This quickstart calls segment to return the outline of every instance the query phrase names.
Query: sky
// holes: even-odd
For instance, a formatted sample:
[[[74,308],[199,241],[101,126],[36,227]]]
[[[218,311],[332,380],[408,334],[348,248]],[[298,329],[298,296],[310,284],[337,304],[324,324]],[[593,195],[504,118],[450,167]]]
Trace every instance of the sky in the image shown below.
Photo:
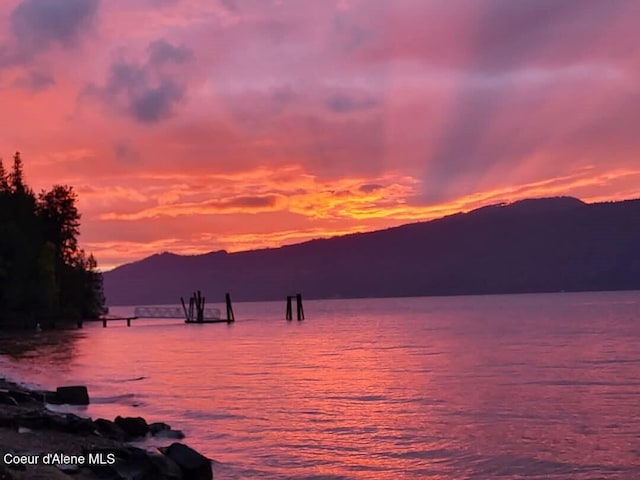
[[[640,1],[627,0],[3,0],[0,9],[0,154],[8,168],[15,150],[23,154],[26,182],[37,191],[59,184],[73,185],[82,217],[80,244],[105,270],[160,252],[195,254],[224,249],[230,252],[292,244],[311,239],[381,229],[523,198],[570,195],[592,202],[640,197]]]

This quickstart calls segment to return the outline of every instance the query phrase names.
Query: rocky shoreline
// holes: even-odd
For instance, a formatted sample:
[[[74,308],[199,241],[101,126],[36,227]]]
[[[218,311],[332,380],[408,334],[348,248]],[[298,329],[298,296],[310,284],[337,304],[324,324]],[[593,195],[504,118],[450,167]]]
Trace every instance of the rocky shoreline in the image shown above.
[[[0,480],[24,480],[65,479],[91,480],[96,479],[119,480],[123,479],[150,480],[208,480],[212,478],[211,461],[186,445],[176,441],[184,437],[183,433],[162,422],[148,423],[143,417],[117,417],[112,420],[101,418],[94,420],[68,413],[64,414],[52,412],[46,408],[46,403],[86,404],[90,401],[85,386],[61,387],[55,392],[29,390],[15,383],[0,379]],[[170,446],[154,450],[146,450],[133,446],[127,442],[143,439],[150,436],[165,439]]]

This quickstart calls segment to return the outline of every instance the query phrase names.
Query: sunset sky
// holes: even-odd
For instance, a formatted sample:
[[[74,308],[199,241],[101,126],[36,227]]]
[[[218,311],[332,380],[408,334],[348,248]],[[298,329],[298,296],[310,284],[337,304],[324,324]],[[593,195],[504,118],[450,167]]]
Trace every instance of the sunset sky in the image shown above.
[[[308,239],[372,230],[436,217],[488,204],[530,197],[569,195],[592,201],[640,197],[640,1],[608,0],[3,0],[0,7],[0,154],[8,168],[14,151],[22,152],[28,182],[36,191],[61,183],[75,186],[82,216],[81,245],[96,256],[103,270],[163,251],[190,254],[222,249],[235,251],[294,243]]]

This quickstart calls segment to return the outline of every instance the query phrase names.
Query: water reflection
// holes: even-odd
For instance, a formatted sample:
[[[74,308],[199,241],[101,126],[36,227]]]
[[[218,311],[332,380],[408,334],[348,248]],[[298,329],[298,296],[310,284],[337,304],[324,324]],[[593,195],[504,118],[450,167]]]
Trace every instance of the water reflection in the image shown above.
[[[25,364],[38,364],[43,362],[50,366],[63,367],[73,361],[76,354],[77,339],[83,338],[83,333],[72,330],[51,330],[38,332],[0,332],[0,354]]]
[[[639,479],[640,393],[638,378],[640,327],[637,293],[615,294],[556,295],[307,302],[308,321],[286,323],[281,304],[237,304],[238,323],[231,325],[185,325],[181,323],[141,322],[130,328],[89,326],[74,340],[75,350],[64,378],[82,379],[98,401],[88,407],[92,416],[143,415],[152,421],[165,420],[186,431],[189,443],[218,461],[215,478],[418,478],[451,479],[468,478]],[[42,356],[56,355],[44,348]],[[59,381],[49,375],[43,382]]]

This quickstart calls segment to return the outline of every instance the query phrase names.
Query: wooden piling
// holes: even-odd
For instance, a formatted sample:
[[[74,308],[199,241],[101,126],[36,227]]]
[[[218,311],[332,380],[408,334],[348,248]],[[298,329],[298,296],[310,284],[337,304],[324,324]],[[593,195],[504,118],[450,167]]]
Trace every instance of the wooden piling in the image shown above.
[[[131,325],[131,318],[129,317],[126,319],[127,323],[127,327],[130,327]]]
[[[290,321],[291,319],[292,321],[292,296],[287,296],[286,303],[286,320]]]
[[[102,321],[103,323],[103,328],[106,328],[107,326],[107,319],[105,318],[104,317]]]
[[[231,294],[227,293],[225,295],[226,310],[226,314],[227,322],[230,323],[235,321],[235,318],[232,306],[230,295]]]
[[[185,321],[188,321],[189,319],[189,314],[186,307],[185,302],[183,298],[184,297],[180,297],[180,299],[183,309],[185,316]]]
[[[77,328],[79,329],[83,328],[83,324],[82,320],[78,320],[77,323]]]
[[[204,320],[204,306],[205,300],[199,289],[194,295],[194,297],[196,308],[196,318],[197,322],[202,323]]]
[[[304,313],[302,301],[302,296],[299,292],[296,296],[297,317],[298,322],[299,321],[304,320]]]

